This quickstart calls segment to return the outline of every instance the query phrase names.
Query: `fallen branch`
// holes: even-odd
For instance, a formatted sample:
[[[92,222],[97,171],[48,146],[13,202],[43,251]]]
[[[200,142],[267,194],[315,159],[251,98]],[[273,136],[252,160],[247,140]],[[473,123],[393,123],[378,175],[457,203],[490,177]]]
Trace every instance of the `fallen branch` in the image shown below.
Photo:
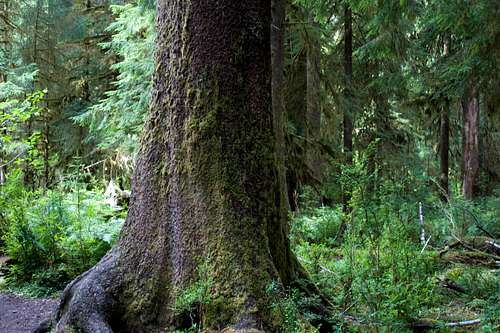
[[[6,163],[1,165],[0,164],[0,168],[3,168],[8,166],[15,162],[17,159],[26,153],[26,151],[21,151],[23,152],[18,153],[15,157]]]
[[[442,256],[448,252],[452,249],[459,247],[463,247],[463,248],[499,261],[500,257],[498,255],[500,252],[500,244],[495,241],[494,239],[490,240],[483,237],[474,237],[470,239],[463,240],[459,239],[454,235],[452,235],[456,240],[439,251],[439,256]]]
[[[496,261],[500,261],[500,257],[492,254],[486,253],[488,252],[481,251],[471,246],[470,246],[456,237],[457,236],[452,235],[463,247],[473,252],[475,252],[490,258],[495,260]]]
[[[471,216],[472,216],[474,224],[475,224],[477,228],[487,235],[492,238],[495,238],[490,232],[483,227],[476,216],[470,211],[466,208],[464,207],[460,207]]]
[[[460,327],[476,325],[480,323],[481,321],[481,319],[476,319],[472,320],[469,320],[457,322],[453,322],[447,323],[444,325],[447,327]]]
[[[468,320],[456,322],[440,323],[436,323],[421,321],[413,324],[412,326],[413,330],[419,332],[429,330],[433,330],[438,329],[444,327],[463,327],[476,325],[480,323],[481,323],[481,319],[474,319],[472,320]]]
[[[486,243],[490,245],[499,250],[500,250],[500,244],[498,244],[493,241],[486,241]]]
[[[466,293],[466,289],[460,285],[453,281],[449,279],[442,279],[444,280],[439,279],[439,285],[443,287],[454,291],[460,293]]]

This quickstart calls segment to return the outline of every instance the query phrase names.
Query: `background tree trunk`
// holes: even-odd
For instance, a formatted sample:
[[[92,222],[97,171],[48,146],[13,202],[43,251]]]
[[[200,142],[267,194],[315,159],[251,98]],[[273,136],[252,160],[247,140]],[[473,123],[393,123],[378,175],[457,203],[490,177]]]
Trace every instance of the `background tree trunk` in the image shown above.
[[[440,120],[440,176],[439,180],[440,184],[440,191],[441,197],[443,201],[449,201],[449,127],[449,100],[450,99],[446,98],[444,104],[441,109]]]
[[[349,167],[353,162],[353,143],[352,134],[353,130],[352,109],[352,51],[353,47],[352,42],[352,12],[349,4],[345,4],[344,11],[344,81],[345,85],[344,90],[345,105],[343,109],[343,146],[345,162]],[[349,208],[348,204],[350,200],[350,189],[344,187],[342,195],[343,208],[344,212],[349,212]],[[344,223],[341,227],[341,233],[344,233]]]
[[[464,197],[469,200],[474,198],[477,193],[479,170],[479,100],[477,88],[473,87],[468,87],[465,92],[462,100],[463,116],[463,184],[462,189]]]
[[[71,283],[65,290],[57,316],[57,332],[67,332],[71,326],[89,332],[158,332],[188,325],[190,315],[171,311],[175,301],[201,280],[209,283],[209,302],[195,305],[197,317],[205,328],[219,330],[232,325],[236,331],[246,328],[272,330],[276,322],[270,313],[266,287],[274,280],[288,285],[301,274],[300,266],[290,251],[283,208],[283,197],[275,127],[277,123],[271,109],[271,59],[270,44],[271,7],[267,1],[160,1],[157,16],[157,40],[156,67],[150,113],[146,126],[136,167],[128,217],[117,245],[93,268]],[[209,268],[201,276],[200,266]]]
[[[440,180],[439,178],[440,186],[440,194],[442,201],[449,202],[449,154],[450,146],[449,148],[450,122],[449,116],[450,106],[450,99],[447,95],[444,99],[444,104],[441,109],[440,118]],[[443,56],[445,59],[449,57],[450,50],[451,38],[447,37],[444,43],[444,47]]]
[[[352,92],[352,51],[353,47],[352,42],[352,12],[350,6],[346,3],[344,11],[344,64],[345,86],[345,92],[346,106],[343,113],[343,142],[345,158],[347,164],[352,165],[353,158],[352,154],[353,148],[353,141],[352,136],[353,128],[351,100]]]

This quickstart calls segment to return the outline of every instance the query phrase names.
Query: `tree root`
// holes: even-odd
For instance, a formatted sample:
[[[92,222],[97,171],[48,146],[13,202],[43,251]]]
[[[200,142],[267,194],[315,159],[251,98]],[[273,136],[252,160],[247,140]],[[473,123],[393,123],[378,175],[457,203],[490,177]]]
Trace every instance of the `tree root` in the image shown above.
[[[114,333],[109,323],[110,316],[113,312],[114,304],[112,296],[109,291],[113,280],[111,278],[116,257],[115,251],[111,251],[100,262],[100,263],[88,271],[82,274],[74,280],[66,287],[61,296],[59,305],[54,316],[51,320],[42,322],[34,332],[41,333],[49,333],[53,328],[56,333],[67,333],[77,331],[85,333]]]
[[[139,314],[128,312],[135,297],[125,296],[131,285],[142,293],[149,293],[146,289],[137,288],[136,281],[127,281],[127,269],[122,267],[123,261],[118,245],[110,252],[95,266],[75,279],[66,287],[61,296],[58,308],[50,322],[41,323],[36,333],[48,333],[51,329],[57,333],[83,332],[87,333],[150,332],[159,332],[160,324],[164,329],[168,322],[156,323],[156,314],[147,311],[149,304],[144,310],[147,315],[151,314],[151,318],[141,318],[136,322],[128,322],[124,314],[134,316]],[[334,308],[328,300],[311,281],[306,271],[302,267],[297,266],[297,284],[293,285],[310,297],[318,297],[318,302],[310,305],[307,310],[320,315],[320,319],[310,323],[320,328],[320,332],[331,332],[335,324],[328,319],[336,312]],[[238,325],[231,325],[222,332],[233,333],[263,333],[268,330],[262,327],[262,322],[252,316]],[[151,309],[156,309],[155,298],[148,299],[147,304],[151,301]],[[141,302],[140,307],[145,306]]]

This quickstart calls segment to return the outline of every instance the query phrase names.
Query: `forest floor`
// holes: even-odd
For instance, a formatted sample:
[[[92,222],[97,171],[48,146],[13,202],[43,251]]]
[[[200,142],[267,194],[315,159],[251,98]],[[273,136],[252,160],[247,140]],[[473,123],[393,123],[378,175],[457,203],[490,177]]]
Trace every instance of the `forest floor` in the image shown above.
[[[49,318],[50,314],[56,307],[58,300],[54,298],[48,298],[40,299],[28,298],[16,295],[6,292],[0,292],[0,333],[31,333],[38,327],[40,323]],[[0,284],[2,284],[3,278],[3,270],[1,269],[10,259],[0,254]]]
[[[5,333],[32,333],[38,326],[41,322],[47,319],[55,308],[57,303],[57,299],[29,299],[10,294],[0,293],[0,332]]]

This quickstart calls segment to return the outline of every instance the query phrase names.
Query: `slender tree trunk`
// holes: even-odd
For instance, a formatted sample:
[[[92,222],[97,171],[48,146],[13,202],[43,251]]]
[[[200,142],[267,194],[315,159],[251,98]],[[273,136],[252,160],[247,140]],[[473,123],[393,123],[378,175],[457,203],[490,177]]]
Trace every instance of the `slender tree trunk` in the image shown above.
[[[43,160],[44,170],[43,174],[44,184],[44,190],[48,189],[50,185],[50,122],[49,104],[47,102],[47,107],[44,112],[45,112],[44,119],[43,142]]]
[[[314,178],[321,180],[321,160],[319,157],[316,147],[317,146],[309,143],[321,139],[321,122],[320,69],[320,58],[319,39],[315,31],[313,31],[308,42],[307,53],[307,116],[306,137],[309,142],[307,145],[307,162]],[[309,23],[312,28],[316,29],[318,25],[310,15],[309,19]]]
[[[444,102],[444,104],[441,109],[440,118],[440,180],[439,178],[440,186],[440,192],[441,200],[446,202],[449,201],[449,133],[450,129],[449,122],[449,118],[450,100],[446,95]],[[446,58],[449,56],[451,39],[449,37],[445,39],[443,57]]]
[[[9,50],[10,46],[9,47],[10,42],[9,31],[8,26],[10,17],[9,16],[9,1],[2,1],[0,4],[0,10],[3,14],[2,19],[3,23],[0,27],[3,28],[0,30],[2,38],[2,42],[0,45],[4,50],[4,53],[7,53],[8,57],[10,58]],[[6,173],[5,158],[5,154],[3,145],[0,145],[0,185],[4,184],[6,180]],[[7,82],[7,72],[0,72],[0,83],[4,83]],[[2,134],[7,134],[4,130]],[[1,112],[4,113],[3,109]]]
[[[38,40],[38,35],[40,20],[41,13],[43,4],[40,0],[36,0],[36,11],[34,21],[33,40],[33,51],[31,60],[34,64],[38,64],[39,59]],[[35,174],[31,162],[28,158],[24,163],[24,175],[23,179],[25,186],[26,186],[34,190],[35,188]],[[33,126],[35,121],[34,117],[30,117],[27,122],[27,127],[26,132],[27,138],[31,138],[33,131]]]
[[[463,194],[466,199],[472,199],[476,196],[477,192],[479,172],[479,117],[480,113],[478,92],[476,87],[468,87],[465,92],[462,100],[463,116],[463,181],[462,188]]]
[[[353,143],[352,134],[353,130],[352,109],[352,50],[353,49],[352,42],[352,12],[349,4],[345,4],[344,11],[344,80],[345,84],[344,91],[345,104],[343,114],[343,145],[345,162],[348,167],[353,164]],[[349,212],[349,207],[348,203],[351,197],[349,188],[343,188],[343,208],[344,212]]]
[[[269,1],[198,0],[184,1],[159,1],[157,16],[157,40],[156,65],[149,119],[146,124],[135,172],[129,213],[118,243],[96,266],[69,284],[63,294],[56,318],[56,332],[68,332],[74,328],[87,333],[114,332],[156,332],[173,331],[190,325],[190,318],[198,318],[204,329],[229,332],[275,331],[279,322],[269,310],[270,304],[265,289],[273,280],[288,285],[296,278],[305,276],[290,250],[285,219],[282,215],[283,189],[281,183],[274,114],[271,109],[271,57],[270,44],[271,8]],[[206,298],[192,303],[194,313],[172,311],[177,300],[197,286],[197,282],[207,283]]]
[[[3,144],[4,143],[0,142],[0,186],[4,184],[5,182],[5,171],[6,167],[4,162],[5,156]],[[6,82],[6,76],[5,74],[0,72],[0,83],[2,83]],[[3,130],[2,136],[6,134]],[[4,112],[3,109],[0,114]]]
[[[440,191],[442,200],[447,202],[449,199],[449,132],[450,128],[449,123],[449,100],[447,97],[444,104],[442,107],[440,117],[440,176],[439,180],[440,184]]]
[[[344,64],[345,86],[345,96],[347,105],[344,109],[343,116],[343,143],[345,158],[345,160],[348,165],[352,165],[353,158],[352,154],[353,150],[353,141],[352,137],[353,127],[351,100],[352,94],[352,54],[353,50],[352,39],[352,14],[350,6],[347,3],[344,10]]]

